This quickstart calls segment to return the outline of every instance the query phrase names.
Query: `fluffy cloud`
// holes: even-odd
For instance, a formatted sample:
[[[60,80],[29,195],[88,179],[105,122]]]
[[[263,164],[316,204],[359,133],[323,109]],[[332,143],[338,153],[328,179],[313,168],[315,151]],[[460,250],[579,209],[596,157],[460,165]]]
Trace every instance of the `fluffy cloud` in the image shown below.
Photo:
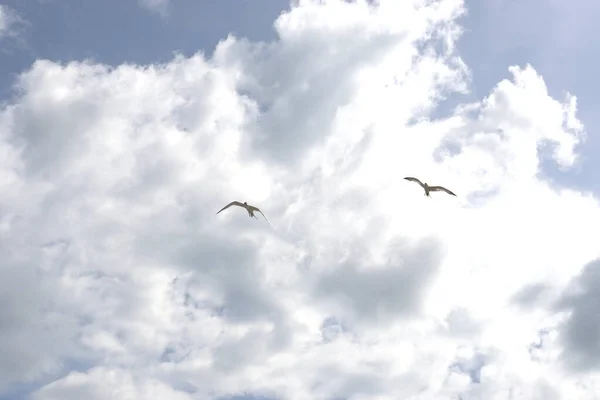
[[[540,159],[548,156],[565,169],[573,165],[585,134],[576,114],[576,98],[553,99],[533,66],[510,66],[510,75],[478,103],[461,105],[447,118],[429,118],[441,100],[469,88],[470,73],[454,50],[463,6],[461,1],[356,3],[300,1],[274,23],[280,38],[270,43],[255,43],[229,36],[219,44],[210,60],[199,54],[160,65],[110,67],[86,62],[63,65],[40,59],[15,82],[19,93],[0,112],[0,305],[1,327],[0,392],[9,393],[18,383],[32,383],[36,400],[81,398],[110,399],[148,398],[204,399],[245,394],[284,399],[370,398],[425,398],[500,399],[519,394],[528,398],[593,398],[598,380],[591,367],[597,365],[596,321],[587,318],[594,295],[594,264],[584,265],[599,256],[600,206],[593,195],[551,185],[540,175]],[[261,206],[275,227],[233,208],[216,216],[215,212],[233,199]],[[409,174],[456,191],[456,198],[438,192],[426,199],[418,186],[401,178]],[[571,293],[575,281],[583,288]]]

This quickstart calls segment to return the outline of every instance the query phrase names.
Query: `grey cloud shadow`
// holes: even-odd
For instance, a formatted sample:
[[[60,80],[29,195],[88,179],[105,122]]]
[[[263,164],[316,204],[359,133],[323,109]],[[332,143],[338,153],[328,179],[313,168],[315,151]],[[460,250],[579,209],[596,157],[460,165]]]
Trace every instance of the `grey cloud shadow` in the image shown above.
[[[513,295],[510,300],[511,304],[517,305],[519,307],[524,310],[530,310],[538,306],[545,301],[548,297],[552,288],[548,285],[542,282],[537,282],[539,283],[529,284],[524,286]]]
[[[180,273],[192,272],[195,284],[223,295],[223,316],[233,321],[241,322],[276,313],[279,308],[274,300],[269,296],[256,267],[258,261],[256,243],[233,235],[222,228],[210,231],[207,228],[190,236],[187,232],[168,234],[161,232],[146,233],[140,236],[137,245],[142,256],[172,267]]]
[[[139,254],[150,262],[157,262],[169,269],[177,276],[188,276],[182,280],[183,288],[179,292],[186,317],[193,320],[198,313],[206,315],[207,310],[212,317],[221,319],[248,331],[236,338],[226,334],[215,342],[210,352],[212,360],[211,367],[212,373],[226,375],[240,371],[262,360],[269,355],[287,348],[292,342],[294,330],[289,317],[262,276],[258,257],[260,234],[254,237],[244,234],[244,230],[251,231],[257,228],[236,229],[236,225],[247,225],[256,223],[243,214],[238,221],[216,225],[204,222],[198,225],[192,234],[190,228],[179,232],[160,231],[152,232],[146,231],[139,238],[136,246]],[[173,357],[181,361],[191,356],[189,344],[174,352]],[[178,381],[182,379],[195,387],[198,383],[195,378],[184,373],[181,377],[172,376],[169,380]],[[188,221],[192,227],[195,221]]]
[[[59,291],[60,286],[57,277],[51,273],[46,273],[37,269],[35,259],[30,262],[24,263],[11,257],[10,252],[0,247],[3,258],[0,262],[0,352],[3,356],[0,359],[0,394],[13,392],[36,382],[54,376],[62,371],[70,356],[77,356],[78,346],[73,344],[76,338],[77,323],[74,319],[63,313],[65,305]],[[34,249],[29,249],[30,253],[35,253]]]
[[[564,347],[561,357],[566,366],[571,370],[577,372],[583,372],[600,369],[600,363],[600,314],[598,308],[600,301],[600,258],[587,264],[583,269],[580,275],[569,284],[553,307],[555,311],[569,313],[567,320],[559,329],[560,337]]]
[[[315,295],[336,308],[342,315],[351,320],[373,323],[384,323],[397,318],[404,318],[418,314],[429,284],[436,275],[443,255],[441,242],[432,238],[426,238],[411,247],[406,240],[398,239],[389,244],[387,261],[384,266],[366,269],[350,264],[346,264],[318,278],[315,287]]]

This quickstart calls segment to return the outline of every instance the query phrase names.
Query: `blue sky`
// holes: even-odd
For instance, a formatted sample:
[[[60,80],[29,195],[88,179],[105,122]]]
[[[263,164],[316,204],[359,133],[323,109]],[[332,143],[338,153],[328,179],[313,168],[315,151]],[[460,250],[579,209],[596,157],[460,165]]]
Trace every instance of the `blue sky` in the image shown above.
[[[600,333],[600,323],[591,308],[599,293],[600,182],[597,178],[600,116],[595,79],[600,43],[594,39],[600,6],[591,1],[479,0],[456,0],[436,0],[419,9],[416,1],[355,2],[351,1],[206,0],[6,0],[0,18],[0,326],[0,399],[143,399],[266,398],[283,399],[441,398],[488,399],[519,393],[527,398],[595,398],[584,388],[600,384],[600,350],[594,338]],[[451,187],[458,196],[435,193],[428,199],[417,185],[401,179],[408,174]],[[215,212],[233,199],[261,206],[274,228],[234,207],[216,216]],[[577,113],[568,113],[567,92],[577,97]],[[436,37],[457,47],[445,54]],[[579,121],[585,126],[586,140],[581,142]]]

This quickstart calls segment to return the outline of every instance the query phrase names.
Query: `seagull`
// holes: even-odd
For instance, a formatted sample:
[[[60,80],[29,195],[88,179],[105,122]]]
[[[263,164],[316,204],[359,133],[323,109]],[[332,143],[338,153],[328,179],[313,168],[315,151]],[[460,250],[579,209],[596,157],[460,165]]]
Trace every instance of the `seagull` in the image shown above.
[[[456,196],[456,194],[449,190],[441,186],[430,186],[426,183],[422,183],[419,179],[412,177],[406,177],[403,179],[410,181],[418,183],[425,191],[425,196],[426,196],[430,197],[429,192],[438,191],[443,191],[453,196]]]
[[[246,202],[242,203],[238,201],[233,201],[227,205],[217,212],[217,214],[226,209],[232,206],[237,206],[245,208],[247,210],[249,217],[258,219],[254,214],[256,211],[262,214],[263,216],[272,227],[272,225],[270,222],[264,214],[260,209],[254,206],[246,204],[248,203]]]

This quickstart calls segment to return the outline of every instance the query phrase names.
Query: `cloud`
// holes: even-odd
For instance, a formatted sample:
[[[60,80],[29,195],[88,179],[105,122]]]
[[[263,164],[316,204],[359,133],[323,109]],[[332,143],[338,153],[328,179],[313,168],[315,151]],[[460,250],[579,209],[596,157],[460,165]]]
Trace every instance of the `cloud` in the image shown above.
[[[159,381],[143,377],[135,376],[129,370],[108,370],[102,367],[93,369],[87,373],[74,372],[60,380],[49,384],[33,396],[33,400],[44,399],[75,399],[84,397],[96,400],[105,399],[129,399],[133,398],[158,399],[168,398],[178,400],[187,400],[192,399],[191,395],[183,391],[174,389]]]
[[[198,54],[161,64],[106,66],[86,61],[63,64],[39,59],[15,81],[17,93],[0,112],[0,244],[1,248],[0,349],[11,356],[0,359],[0,393],[10,393],[19,382],[33,385],[33,398],[164,398],[199,399],[243,395],[282,399],[369,398],[506,398],[510,392],[530,398],[591,398],[595,376],[577,376],[560,355],[563,349],[580,350],[568,326],[578,326],[579,299],[567,304],[576,311],[566,323],[562,311],[537,301],[534,287],[565,288],[598,253],[600,206],[593,195],[549,184],[540,173],[542,156],[567,169],[574,165],[585,136],[574,96],[552,99],[534,66],[508,66],[508,75],[477,103],[460,105],[447,119],[430,117],[442,99],[469,89],[470,73],[455,51],[463,8],[461,1],[447,0],[417,6],[410,2],[331,2],[300,1],[275,21],[278,40],[261,44],[230,36],[219,43],[211,59]],[[215,216],[216,211],[232,200],[247,201],[264,209],[275,228],[234,208]],[[401,178],[410,175],[447,186],[459,196],[436,193],[427,199],[419,188]],[[516,301],[533,307],[511,307]]]
[[[13,9],[9,7],[4,5],[0,5],[0,41],[8,38],[12,39],[16,39],[26,24],[25,20],[20,17]]]
[[[540,301],[547,295],[550,289],[548,286],[543,283],[535,283],[533,284],[529,284],[520,289],[513,297],[513,302],[517,305],[524,308],[528,309],[534,306],[537,306]]]
[[[600,288],[600,260],[594,260],[586,265],[580,275],[575,278],[565,290],[561,298],[557,303],[558,310],[570,311],[568,318],[560,328],[560,333],[565,344],[563,356],[569,367],[577,371],[597,369],[600,365],[600,345],[597,338],[600,332],[600,321],[596,312],[596,307],[599,297],[598,292]]]
[[[146,8],[151,11],[156,13],[161,16],[166,16],[168,11],[169,4],[169,0],[138,0],[139,6]]]
[[[316,285],[316,294],[332,300],[338,307],[338,315],[343,315],[349,312],[359,319],[366,319],[370,324],[382,319],[387,321],[406,316],[419,312],[425,292],[428,288],[428,282],[435,274],[442,256],[439,243],[429,240],[412,249],[405,243],[394,241],[390,242],[386,257],[387,261],[385,266],[361,266],[360,269],[356,266],[343,263],[333,271],[324,273]],[[349,258],[355,260],[360,258],[359,254],[352,254]],[[353,249],[358,253],[369,250],[360,248]]]

